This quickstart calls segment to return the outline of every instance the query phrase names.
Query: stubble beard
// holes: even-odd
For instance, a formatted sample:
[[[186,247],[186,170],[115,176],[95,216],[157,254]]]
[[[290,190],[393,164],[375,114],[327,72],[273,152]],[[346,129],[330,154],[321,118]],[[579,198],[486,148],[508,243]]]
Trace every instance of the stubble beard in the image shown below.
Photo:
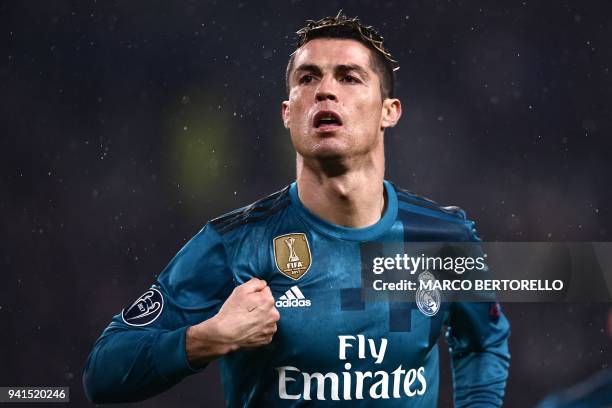
[[[366,146],[357,146],[346,143],[335,146],[323,146],[327,141],[323,140],[322,143],[316,142],[302,149],[295,146],[298,159],[298,172],[300,171],[299,167],[304,166],[309,168],[316,172],[320,172],[324,174],[328,177],[337,177],[346,174],[359,165],[371,161],[375,151],[377,142],[375,140]],[[327,136],[327,138],[333,138],[337,136]]]

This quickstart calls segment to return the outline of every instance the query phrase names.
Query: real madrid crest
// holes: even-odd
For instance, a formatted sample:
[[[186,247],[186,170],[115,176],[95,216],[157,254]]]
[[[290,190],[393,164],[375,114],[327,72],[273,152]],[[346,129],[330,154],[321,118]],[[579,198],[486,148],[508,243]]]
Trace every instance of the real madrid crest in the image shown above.
[[[425,271],[418,275],[419,287],[416,293],[416,303],[419,310],[425,315],[430,317],[435,315],[439,311],[441,304],[441,297],[438,289],[429,290],[421,288],[425,282],[432,281],[436,281],[435,277],[432,273]]]
[[[278,270],[286,276],[294,280],[300,279],[309,269],[311,265],[311,254],[307,238],[304,233],[292,233],[279,236],[275,238],[273,243],[275,263]]]

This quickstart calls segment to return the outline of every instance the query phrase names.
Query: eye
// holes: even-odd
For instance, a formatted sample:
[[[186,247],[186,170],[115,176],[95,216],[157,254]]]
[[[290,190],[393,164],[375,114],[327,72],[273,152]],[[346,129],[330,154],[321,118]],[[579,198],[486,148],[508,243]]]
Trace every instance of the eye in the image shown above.
[[[355,77],[351,75],[345,75],[342,77],[342,81],[345,82],[353,84],[355,83],[359,83],[361,81]]]
[[[300,77],[299,82],[301,84],[306,84],[310,83],[314,79],[312,74],[307,74]]]

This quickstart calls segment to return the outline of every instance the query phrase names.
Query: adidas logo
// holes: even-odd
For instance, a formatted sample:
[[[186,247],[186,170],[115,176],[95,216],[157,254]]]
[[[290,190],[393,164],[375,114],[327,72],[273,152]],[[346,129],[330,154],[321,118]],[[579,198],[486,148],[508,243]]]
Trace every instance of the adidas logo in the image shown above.
[[[311,306],[311,301],[305,297],[298,287],[299,286],[293,286],[288,290],[286,291],[284,295],[280,296],[278,300],[275,303],[276,307],[282,308],[287,307],[307,307]]]

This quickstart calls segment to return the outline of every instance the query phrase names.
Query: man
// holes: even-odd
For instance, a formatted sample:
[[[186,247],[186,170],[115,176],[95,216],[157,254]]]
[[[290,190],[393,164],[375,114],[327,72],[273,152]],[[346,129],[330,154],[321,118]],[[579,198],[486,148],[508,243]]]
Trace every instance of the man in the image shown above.
[[[401,102],[393,96],[393,62],[376,31],[340,14],[310,23],[298,33],[300,41],[287,66],[288,100],[282,103],[282,117],[297,153],[297,181],[271,196],[209,222],[172,260],[151,289],[116,316],[97,342],[84,370],[84,386],[90,399],[97,402],[141,400],[165,390],[219,357],[227,405],[285,406],[342,401],[346,404],[432,407],[437,405],[438,381],[437,339],[445,322],[449,327],[447,338],[452,354],[456,406],[501,406],[509,362],[507,346],[508,322],[495,304],[485,303],[444,305],[434,316],[425,315],[411,302],[366,302],[361,295],[361,265],[372,246],[409,241],[478,241],[473,225],[457,207],[447,208],[400,190],[384,179],[384,130],[395,125],[401,116]]]

